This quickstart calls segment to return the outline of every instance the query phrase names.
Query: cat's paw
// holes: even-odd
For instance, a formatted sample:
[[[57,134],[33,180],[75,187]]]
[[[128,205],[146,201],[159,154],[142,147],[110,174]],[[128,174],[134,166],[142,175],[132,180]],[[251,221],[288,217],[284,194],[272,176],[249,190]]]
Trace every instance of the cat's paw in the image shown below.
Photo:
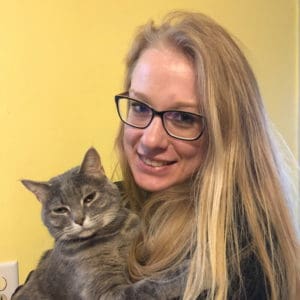
[[[123,300],[139,300],[143,299],[144,300],[150,300],[165,299],[164,297],[162,298],[158,293],[158,288],[156,283],[151,283],[151,285],[148,281],[147,283],[142,280],[142,281],[136,283],[132,285],[127,287],[123,292]]]

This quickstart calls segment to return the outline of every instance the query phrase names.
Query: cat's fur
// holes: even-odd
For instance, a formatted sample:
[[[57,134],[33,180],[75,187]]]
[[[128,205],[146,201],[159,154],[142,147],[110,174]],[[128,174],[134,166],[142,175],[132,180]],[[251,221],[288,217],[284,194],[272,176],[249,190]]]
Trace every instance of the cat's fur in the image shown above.
[[[46,252],[41,259],[36,269],[25,285],[17,290],[11,299],[16,300],[48,300],[53,299],[57,300],[80,299],[92,300],[99,299],[170,299],[181,295],[185,279],[184,272],[185,267],[170,272],[158,280],[148,279],[132,284],[129,280],[126,270],[126,261],[128,253],[128,247],[137,233],[139,225],[138,217],[120,204],[120,195],[117,186],[109,181],[104,174],[99,155],[95,149],[91,147],[86,154],[80,167],[75,168],[53,178],[47,182],[36,182],[24,179],[22,183],[35,194],[42,204],[42,220],[55,240],[54,248]]]

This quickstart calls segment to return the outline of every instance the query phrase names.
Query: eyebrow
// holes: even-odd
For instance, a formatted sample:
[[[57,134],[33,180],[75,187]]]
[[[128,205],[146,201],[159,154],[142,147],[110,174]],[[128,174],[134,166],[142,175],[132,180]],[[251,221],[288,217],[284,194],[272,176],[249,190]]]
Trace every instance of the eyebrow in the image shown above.
[[[198,106],[193,104],[187,103],[183,101],[175,101],[170,110],[174,109],[175,110],[181,110],[190,109],[197,110],[197,112],[192,112],[192,111],[190,112],[199,114],[198,110]],[[152,106],[151,101],[144,93],[138,92],[132,89],[129,89],[128,94],[132,93],[134,96],[132,97],[137,97],[137,100],[139,100],[148,104],[151,106]]]

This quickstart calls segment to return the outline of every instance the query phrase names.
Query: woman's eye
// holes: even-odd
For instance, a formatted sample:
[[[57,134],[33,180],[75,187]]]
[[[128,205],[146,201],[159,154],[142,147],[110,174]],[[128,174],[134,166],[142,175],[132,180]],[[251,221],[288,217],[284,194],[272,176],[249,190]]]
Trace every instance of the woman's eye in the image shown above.
[[[167,118],[171,120],[177,124],[180,125],[187,126],[191,126],[196,122],[196,118],[193,114],[185,112],[178,112],[174,111],[176,112],[170,112],[167,116]]]
[[[68,212],[68,209],[65,207],[58,207],[54,209],[53,208],[53,212],[57,214],[64,214]]]
[[[96,194],[96,192],[93,192],[89,194],[84,198],[84,203],[87,204],[91,203],[96,197],[97,192]]]
[[[130,110],[135,113],[142,114],[148,114],[150,111],[151,113],[151,109],[147,106],[141,103],[135,102],[131,102],[130,106]]]

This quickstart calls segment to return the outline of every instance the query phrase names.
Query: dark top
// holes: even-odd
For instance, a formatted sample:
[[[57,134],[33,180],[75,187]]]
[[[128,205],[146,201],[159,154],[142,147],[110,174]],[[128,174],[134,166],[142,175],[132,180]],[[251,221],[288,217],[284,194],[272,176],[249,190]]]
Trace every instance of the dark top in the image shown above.
[[[236,276],[232,278],[230,287],[228,291],[227,299],[234,300],[267,300],[267,290],[264,275],[262,270],[261,265],[254,254],[247,257],[241,265],[242,281]],[[124,195],[124,189],[122,181],[114,182],[118,187],[122,195]],[[201,293],[197,299],[198,300],[206,299],[208,291],[204,291],[206,292]]]

